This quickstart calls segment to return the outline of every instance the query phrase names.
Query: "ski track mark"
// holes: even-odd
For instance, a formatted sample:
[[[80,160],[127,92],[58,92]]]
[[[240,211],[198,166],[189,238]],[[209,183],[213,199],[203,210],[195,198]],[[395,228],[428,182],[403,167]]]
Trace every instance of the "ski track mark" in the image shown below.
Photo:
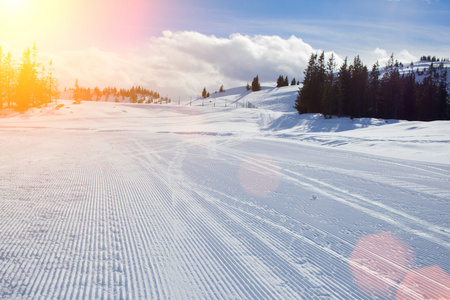
[[[421,229],[428,230],[440,235],[444,235],[450,238],[450,228],[435,225],[406,213],[356,194],[346,191],[317,179],[307,177],[297,172],[286,169],[283,171],[292,175],[283,174],[283,178],[309,189],[315,192],[365,213],[371,216],[391,224],[405,231],[416,235],[435,243],[450,249],[450,243],[442,239],[424,231],[412,228],[416,225],[421,225]],[[263,165],[258,161],[246,159],[248,162],[263,169],[271,173],[276,167],[267,162]],[[398,219],[398,215],[408,220],[401,222],[386,214],[371,208],[362,205],[367,204],[386,210],[390,213],[394,213]],[[221,150],[222,154],[242,160],[247,158],[245,154]],[[306,181],[313,182],[308,184]],[[294,177],[302,178],[300,180]],[[327,192],[324,188],[328,189]],[[405,222],[410,224],[405,224]]]
[[[193,166],[194,158],[204,152],[208,155],[202,162],[210,175],[223,172],[222,166],[211,162],[228,160],[236,169],[243,160],[270,172],[276,169],[270,162],[247,159],[248,153],[232,148],[249,141],[244,137],[226,138],[207,135],[200,144],[191,143],[193,137],[178,135],[160,138],[154,148],[155,136],[144,136],[140,133],[96,132],[88,135],[75,132],[69,145],[50,144],[48,157],[42,161],[25,159],[30,148],[8,150],[14,163],[0,169],[6,176],[0,179],[0,194],[5,200],[0,201],[0,297],[10,298],[169,299],[288,299],[311,298],[359,299],[368,296],[358,290],[349,274],[347,254],[355,247],[352,242],[318,227],[225,192],[218,186],[209,186],[207,181],[190,178],[186,169]],[[355,209],[448,249],[449,228],[438,225],[322,180],[306,177],[292,164],[283,160],[282,178],[284,182],[298,186]],[[439,197],[447,197],[447,190],[425,186],[413,186],[405,180],[395,179],[394,186]],[[423,165],[415,168],[441,177],[445,169],[430,169]],[[360,173],[367,181],[387,183],[369,173]],[[49,131],[49,139],[57,141],[60,134]],[[80,158],[71,160],[63,152]],[[31,133],[19,133],[31,137]]]

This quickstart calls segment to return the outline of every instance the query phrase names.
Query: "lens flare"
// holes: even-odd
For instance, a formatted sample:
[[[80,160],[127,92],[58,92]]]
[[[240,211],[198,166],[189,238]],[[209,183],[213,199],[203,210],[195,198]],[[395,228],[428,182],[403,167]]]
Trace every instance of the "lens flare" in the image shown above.
[[[438,266],[432,266],[410,271],[409,271],[402,282],[396,295],[396,300],[419,299],[450,299],[450,275],[448,274]]]
[[[383,297],[390,297],[394,295],[396,286],[403,278],[406,273],[413,265],[413,251],[409,246],[393,234],[385,232],[366,236],[361,238],[356,245],[349,260],[350,269],[360,289],[368,294],[372,294]]]

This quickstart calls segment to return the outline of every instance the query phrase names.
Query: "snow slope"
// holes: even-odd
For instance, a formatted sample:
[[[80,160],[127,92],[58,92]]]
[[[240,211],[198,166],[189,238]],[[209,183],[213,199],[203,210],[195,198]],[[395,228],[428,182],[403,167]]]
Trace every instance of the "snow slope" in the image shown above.
[[[199,99],[180,105],[148,105],[84,102],[80,106],[59,100],[65,106],[38,109],[22,114],[9,114],[0,118],[0,298],[228,299],[350,299],[394,298],[398,290],[412,298],[450,293],[450,263],[448,259],[450,252],[450,122],[408,122],[375,120],[323,119],[318,115],[297,116],[292,109],[297,87],[266,88],[256,94],[237,89],[228,91],[206,103]],[[432,268],[439,271],[440,277],[414,275]],[[256,105],[258,109],[236,108],[236,102]]]
[[[257,123],[261,134],[268,137],[286,138],[299,142],[348,150],[397,158],[449,164],[450,160],[449,142],[450,136],[450,122],[446,121],[422,122],[410,122],[395,120],[385,120],[369,118],[354,119],[340,118],[325,119],[319,114],[307,114],[299,116],[294,107],[299,86],[290,86],[281,88],[265,87],[259,92],[246,91],[245,87],[230,89],[225,93],[215,94],[209,99],[195,98],[191,105],[213,108],[237,108],[247,107],[249,102],[258,108],[257,112],[251,115],[258,119],[247,123]],[[221,120],[221,117],[213,117],[217,120]]]

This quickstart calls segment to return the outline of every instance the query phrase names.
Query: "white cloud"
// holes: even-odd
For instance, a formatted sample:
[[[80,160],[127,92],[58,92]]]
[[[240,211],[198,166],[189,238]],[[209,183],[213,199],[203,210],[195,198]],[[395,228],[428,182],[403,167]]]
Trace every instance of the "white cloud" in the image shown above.
[[[385,49],[381,49],[377,47],[369,56],[369,60],[371,64],[368,66],[370,67],[377,61],[379,62],[380,66],[385,66],[387,63],[389,59],[392,54],[394,55],[394,59],[404,64],[408,64],[411,62],[417,61],[419,57],[417,57],[405,50],[395,53],[388,53]]]
[[[381,57],[383,58],[388,57],[387,51],[383,49],[381,49],[377,47],[373,52],[373,54],[377,56],[377,57]]]
[[[188,31],[175,32],[165,31],[162,37],[154,37],[149,40],[146,46],[132,53],[121,55],[117,53],[103,51],[97,48],[91,48],[80,51],[61,52],[50,54],[41,54],[48,60],[53,59],[55,74],[60,82],[60,88],[73,86],[77,77],[81,86],[94,87],[116,86],[127,88],[133,85],[140,85],[159,92],[164,96],[176,97],[180,95],[184,97],[192,95],[199,95],[204,86],[209,92],[214,92],[223,84],[225,88],[244,85],[258,75],[262,83],[274,84],[278,75],[288,75],[291,80],[294,76],[300,81],[303,76],[303,71],[307,64],[311,53],[317,50],[299,38],[292,36],[286,39],[276,36],[266,36],[262,35],[248,36],[237,34],[224,38]],[[343,61],[335,54],[338,64]]]

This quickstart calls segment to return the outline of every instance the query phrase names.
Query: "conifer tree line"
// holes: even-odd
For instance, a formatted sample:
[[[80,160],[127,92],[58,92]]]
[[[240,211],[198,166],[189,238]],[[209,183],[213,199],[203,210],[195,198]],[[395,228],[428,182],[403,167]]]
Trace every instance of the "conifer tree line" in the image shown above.
[[[79,86],[77,79],[74,87],[70,89],[72,93],[72,99],[79,104],[82,100],[87,101],[100,101],[104,96],[104,100],[107,101],[111,98],[116,102],[124,101],[126,97],[132,103],[163,103],[161,102],[170,103],[171,99],[167,97],[161,97],[159,93],[147,89],[140,86],[133,86],[129,89],[119,89],[110,86],[103,89],[97,87],[93,88],[86,88]]]
[[[39,107],[47,104],[51,102],[53,98],[58,96],[57,80],[53,76],[53,68],[51,60],[47,68],[36,60],[38,52],[35,42],[32,49],[28,48],[24,51],[20,64],[14,61],[11,53],[4,54],[0,46],[0,109],[7,107],[15,109],[22,112],[26,111],[29,107]]]
[[[370,72],[357,55],[351,65],[346,58],[336,74],[334,71],[336,67],[335,59],[333,55],[326,61],[323,51],[321,54],[313,53],[310,58],[308,66],[304,72],[305,76],[294,106],[300,114],[307,113],[321,113],[328,118],[332,115],[354,117],[368,117],[390,119],[419,120],[426,121],[450,118],[450,109],[447,76],[447,70],[442,62],[439,66],[434,66],[432,62],[429,68],[417,73],[418,79],[412,70],[400,74],[399,69],[403,67],[391,56],[382,73],[378,62],[374,64]]]
[[[441,62],[446,62],[450,61],[449,58],[441,58],[443,59],[436,58],[436,56],[431,57],[430,55],[427,56],[423,55],[425,56],[421,56],[420,61],[434,62],[438,62],[443,61]]]
[[[289,81],[288,76],[284,77],[281,75],[280,74],[277,80],[277,87],[280,87],[289,86]],[[293,78],[290,83],[291,86],[298,85],[299,85],[299,82],[294,78]]]

